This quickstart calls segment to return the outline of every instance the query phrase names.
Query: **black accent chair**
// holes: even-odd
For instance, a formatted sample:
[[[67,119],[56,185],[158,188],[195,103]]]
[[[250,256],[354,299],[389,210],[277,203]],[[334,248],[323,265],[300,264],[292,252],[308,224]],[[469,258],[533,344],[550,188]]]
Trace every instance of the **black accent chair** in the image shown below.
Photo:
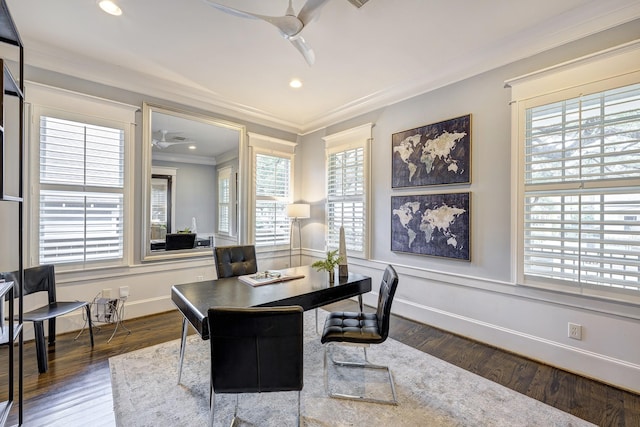
[[[195,247],[196,239],[196,233],[171,233],[166,235],[165,240],[165,249],[166,251],[186,249],[191,249]]]
[[[392,303],[398,283],[398,276],[393,266],[389,265],[385,269],[380,287],[378,304],[376,313],[352,312],[330,312],[326,319],[321,341],[325,345],[324,362],[324,379],[326,392],[331,397],[397,405],[397,400],[394,382],[389,367],[370,363],[367,354],[367,347],[371,344],[378,344],[384,342],[388,336]],[[379,369],[387,371],[393,399],[389,400],[370,398],[360,395],[353,395],[338,393],[332,393],[329,388],[328,371],[328,357],[330,357],[333,365],[363,369]],[[362,346],[364,351],[364,362],[335,361],[330,353],[332,343],[348,343]]]
[[[22,291],[24,296],[40,292],[48,292],[48,304],[39,308],[23,313],[23,322],[33,322],[38,366],[39,373],[45,373],[48,369],[48,360],[47,347],[45,346],[44,321],[48,321],[48,344],[52,346],[55,342],[56,330],[56,318],[79,309],[85,308],[90,336],[91,345],[92,349],[94,345],[90,306],[89,302],[83,301],[58,301],[56,297],[55,270],[54,265],[43,265],[35,267],[24,269],[24,280]]]
[[[245,245],[243,246],[227,246],[214,248],[214,259],[218,278],[223,278],[257,273],[257,264],[255,246],[251,245]]]
[[[215,265],[218,279],[232,277],[249,274],[253,274],[257,272],[257,263],[255,249],[254,245],[239,245],[237,246],[226,246],[214,247],[213,252]],[[178,384],[180,383],[188,329],[188,320],[184,316],[182,327],[181,342],[179,358],[178,377]]]
[[[288,306],[284,307],[244,308],[215,307],[208,310],[211,351],[211,376],[210,425],[213,426],[215,410],[215,393],[236,393],[236,403],[232,425],[237,421],[238,393],[254,393],[292,391],[298,391],[298,425],[300,425],[300,393],[303,387],[303,309],[299,306]]]

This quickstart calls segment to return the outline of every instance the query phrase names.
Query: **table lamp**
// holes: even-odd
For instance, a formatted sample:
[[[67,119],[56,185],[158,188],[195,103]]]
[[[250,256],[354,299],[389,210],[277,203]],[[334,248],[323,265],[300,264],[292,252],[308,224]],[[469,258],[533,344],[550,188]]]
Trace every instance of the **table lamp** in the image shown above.
[[[298,235],[298,242],[300,246],[299,257],[299,264],[301,264],[301,231],[299,219],[305,219],[310,218],[310,205],[302,203],[295,203],[287,205],[287,216],[291,219],[290,236],[290,266],[291,268],[292,250],[292,240],[294,224],[297,225]]]

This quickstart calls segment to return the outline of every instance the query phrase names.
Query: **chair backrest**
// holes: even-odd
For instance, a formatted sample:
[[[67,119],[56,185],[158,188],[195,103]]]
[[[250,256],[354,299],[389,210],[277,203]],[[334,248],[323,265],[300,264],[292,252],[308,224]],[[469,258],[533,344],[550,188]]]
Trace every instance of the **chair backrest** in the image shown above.
[[[169,251],[170,250],[190,249],[195,247],[196,233],[170,233],[165,235],[165,250]]]
[[[49,304],[56,301],[55,270],[54,265],[42,265],[24,269],[24,282],[22,288],[22,295],[24,296],[38,292],[47,292]],[[7,281],[14,281],[14,283],[19,284],[20,282],[17,271],[13,272],[8,272],[0,273],[0,278],[3,278]],[[19,296],[19,293],[17,290],[14,294],[15,299]],[[20,288],[19,285],[16,290]]]
[[[44,291],[48,293],[49,304],[56,301],[56,295],[55,272],[54,265],[41,265],[34,267],[28,268],[24,270],[24,274],[23,295],[25,296],[34,293]]]
[[[388,337],[391,311],[391,307],[398,283],[398,276],[393,266],[388,265],[384,272],[380,287],[377,311],[377,316],[379,333],[384,341]]]
[[[214,307],[208,310],[208,317],[210,332],[211,358],[211,383],[215,392],[233,393],[284,391],[301,390],[303,386],[303,309],[298,306],[281,307],[245,308]]]
[[[223,278],[257,273],[257,263],[255,249],[254,245],[240,245],[238,246],[223,246],[214,248],[214,259],[218,278]]]

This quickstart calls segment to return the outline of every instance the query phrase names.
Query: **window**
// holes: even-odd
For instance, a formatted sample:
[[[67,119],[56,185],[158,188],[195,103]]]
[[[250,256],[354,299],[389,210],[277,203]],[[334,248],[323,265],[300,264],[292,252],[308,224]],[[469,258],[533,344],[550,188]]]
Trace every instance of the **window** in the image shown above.
[[[218,172],[218,226],[217,224],[218,233],[229,235],[231,234],[231,167],[220,168]]]
[[[286,206],[292,202],[293,188],[293,154],[296,144],[291,142],[281,140],[260,135],[249,133],[249,144],[252,150],[253,166],[253,173],[254,221],[255,225],[253,237],[256,247],[264,247],[285,246],[289,244],[290,234],[290,220],[287,216]]]
[[[367,257],[368,252],[367,241],[367,211],[369,179],[368,170],[369,142],[371,138],[371,125],[369,124],[351,130],[325,137],[327,156],[327,247],[331,249],[338,249],[340,226],[344,227],[348,256]]]
[[[291,159],[272,155],[257,154],[255,158],[256,168],[256,190],[255,229],[255,246],[262,246],[285,245],[289,243],[289,220],[286,214],[286,207],[291,201],[290,181],[291,175]]]
[[[640,295],[640,223],[636,220],[640,215],[640,95],[640,76],[635,75],[636,83],[628,84],[630,75],[626,74],[623,78],[594,79],[595,85],[587,83],[580,86],[520,101],[518,106],[520,167],[518,172],[521,185],[519,201],[521,208],[518,220],[519,248],[518,267],[520,283],[556,288],[593,295]]]
[[[134,118],[135,107],[34,84],[29,87],[32,102],[26,110],[33,115],[33,140],[31,152],[32,165],[29,180],[32,184],[33,196],[30,200],[30,264],[52,264],[80,266],[95,265],[122,265],[128,261],[127,234],[130,226],[127,220],[130,211],[127,166],[128,140]],[[90,117],[72,111],[90,111],[95,115]],[[61,110],[43,105],[59,105],[65,107]]]
[[[82,262],[122,258],[124,245],[124,130],[100,126],[48,116],[40,116],[40,191],[39,264]]]

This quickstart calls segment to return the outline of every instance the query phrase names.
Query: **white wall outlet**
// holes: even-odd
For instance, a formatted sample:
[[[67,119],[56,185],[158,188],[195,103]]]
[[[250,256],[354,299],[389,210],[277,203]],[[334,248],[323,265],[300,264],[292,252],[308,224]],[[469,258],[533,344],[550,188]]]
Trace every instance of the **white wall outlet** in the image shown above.
[[[122,298],[128,297],[129,295],[129,287],[127,286],[121,286],[119,289],[119,296]]]
[[[573,339],[580,340],[582,339],[582,326],[578,324],[569,322],[568,325],[568,337]]]
[[[202,281],[204,280],[204,276],[202,275],[198,275],[197,277],[197,281]]]
[[[111,288],[106,288],[102,290],[102,297],[105,298],[110,298],[111,296]]]

